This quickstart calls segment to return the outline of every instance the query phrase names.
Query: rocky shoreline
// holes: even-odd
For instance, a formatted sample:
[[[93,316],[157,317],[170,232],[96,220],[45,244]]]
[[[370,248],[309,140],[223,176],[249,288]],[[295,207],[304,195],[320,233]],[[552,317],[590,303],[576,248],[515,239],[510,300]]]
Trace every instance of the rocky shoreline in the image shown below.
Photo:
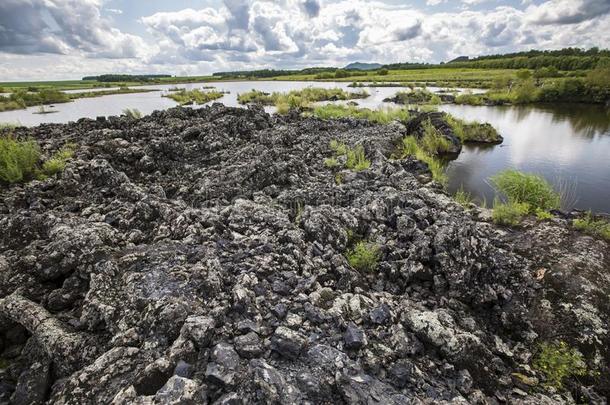
[[[407,129],[402,124],[377,125],[358,120],[327,121],[296,116],[270,116],[259,108],[229,108],[218,104],[200,109],[175,108],[138,119],[119,117],[16,129],[16,135],[36,138],[47,155],[69,142],[78,145],[74,157],[60,176],[0,189],[0,402],[83,404],[296,403],[396,404],[415,403],[605,403],[610,393],[610,251],[608,243],[573,231],[561,217],[544,223],[527,220],[519,230],[495,227],[484,210],[462,208],[428,178],[426,167],[414,159],[394,160],[390,158]],[[581,354],[586,373],[564,379],[562,387],[550,387],[548,374],[533,366],[542,343],[563,342]],[[329,140],[362,146],[373,165],[362,172],[343,171],[341,184],[323,162],[330,155]],[[344,255],[357,240],[374,242],[380,249],[380,262],[373,273],[352,269]]]

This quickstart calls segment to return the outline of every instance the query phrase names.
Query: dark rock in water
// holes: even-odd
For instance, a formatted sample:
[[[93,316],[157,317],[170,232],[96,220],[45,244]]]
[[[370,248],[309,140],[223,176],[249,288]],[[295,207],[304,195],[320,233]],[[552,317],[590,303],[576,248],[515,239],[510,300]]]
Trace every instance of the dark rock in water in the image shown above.
[[[580,400],[601,403],[610,395],[610,310],[606,300],[610,293],[610,250],[606,242],[573,231],[570,215],[543,222],[525,220],[522,227],[508,232],[484,221],[489,216],[481,210],[466,211],[435,185],[419,181],[427,166],[413,159],[390,159],[396,145],[407,132],[419,136],[427,118],[448,139],[454,136],[441,115],[412,113],[414,120],[407,125],[377,125],[361,120],[321,120],[297,116],[269,116],[260,108],[229,108],[217,104],[199,109],[173,108],[137,120],[120,117],[14,129],[16,137],[37,139],[46,158],[70,141],[79,146],[63,172],[42,181],[0,187],[0,402],[76,404],[201,403],[237,404],[262,403],[388,403],[570,403],[570,393],[548,391],[544,373],[533,367],[540,343],[561,340],[581,353],[588,369],[600,372],[596,378],[567,376],[562,383]],[[341,183],[323,161],[333,154],[328,144],[333,138],[352,147],[361,144],[372,167],[360,172],[341,171]],[[345,256],[359,239],[378,244],[381,253],[375,272],[355,271]]]

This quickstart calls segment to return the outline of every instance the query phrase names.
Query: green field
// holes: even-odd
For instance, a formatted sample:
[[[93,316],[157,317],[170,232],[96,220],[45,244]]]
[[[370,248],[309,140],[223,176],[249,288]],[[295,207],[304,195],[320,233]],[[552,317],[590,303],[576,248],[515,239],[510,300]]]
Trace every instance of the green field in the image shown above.
[[[433,83],[452,85],[458,84],[462,87],[489,87],[494,79],[509,76],[513,78],[518,70],[504,69],[479,69],[457,68],[435,68],[431,69],[397,70],[390,70],[387,75],[380,75],[377,71],[367,72],[343,78],[317,79],[315,74],[303,75],[290,75],[267,78],[224,79],[217,76],[199,76],[163,78],[146,82],[115,82],[103,83],[92,81],[72,80],[68,81],[14,82],[0,82],[0,88],[7,90],[32,87],[40,88],[53,88],[59,90],[68,90],[126,86],[131,87],[146,85],[165,84],[177,84],[222,81],[239,81],[250,80],[254,81],[267,80],[290,81],[371,82]]]

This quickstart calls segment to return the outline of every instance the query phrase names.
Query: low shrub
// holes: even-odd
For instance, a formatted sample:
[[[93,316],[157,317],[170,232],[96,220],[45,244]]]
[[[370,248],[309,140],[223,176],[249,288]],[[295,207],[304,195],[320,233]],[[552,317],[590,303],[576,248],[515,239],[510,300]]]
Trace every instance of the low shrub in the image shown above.
[[[533,363],[534,368],[544,374],[546,378],[546,384],[560,390],[563,386],[563,381],[567,378],[573,376],[582,376],[587,374],[587,369],[582,354],[575,349],[570,347],[563,341],[558,343],[544,343],[540,345],[540,350]]]
[[[377,269],[381,254],[379,247],[376,244],[359,241],[352,250],[348,251],[346,257],[350,266],[359,271],[367,272],[371,272]]]
[[[490,178],[491,183],[497,191],[506,196],[509,202],[520,203],[524,203],[528,205],[530,214],[539,209],[547,211],[560,208],[560,196],[544,178],[538,175],[525,173],[515,170],[510,169],[499,173]]]
[[[606,240],[610,241],[610,223],[602,219],[597,220],[596,221],[591,212],[589,212],[582,218],[573,220],[573,227],[590,235],[599,237]]]
[[[40,149],[37,143],[32,140],[18,140],[10,136],[5,137],[0,137],[0,181],[7,183],[15,183],[29,180],[35,177],[38,163],[40,159]]]
[[[553,214],[552,214],[549,212],[539,208],[538,207],[535,211],[536,218],[540,221],[542,221],[549,220],[553,218]]]
[[[492,214],[492,218],[494,222],[501,225],[514,226],[518,225],[521,221],[524,215],[527,215],[530,209],[529,205],[526,203],[521,203],[512,201],[507,203],[501,203],[497,198],[494,202]]]

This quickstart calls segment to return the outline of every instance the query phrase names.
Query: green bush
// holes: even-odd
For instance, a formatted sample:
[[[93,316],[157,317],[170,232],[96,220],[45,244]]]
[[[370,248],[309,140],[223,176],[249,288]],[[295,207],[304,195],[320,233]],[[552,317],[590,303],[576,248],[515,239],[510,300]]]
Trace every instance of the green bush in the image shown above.
[[[534,368],[543,373],[546,377],[546,384],[558,389],[562,388],[564,379],[573,376],[582,376],[587,374],[587,369],[581,353],[570,347],[564,342],[558,343],[544,343],[540,345],[540,350],[533,363]]]
[[[378,75],[385,76],[389,74],[389,73],[388,69],[382,68],[383,69],[379,69],[377,73]]]
[[[378,246],[374,244],[361,241],[360,240],[352,250],[348,251],[347,256],[346,256],[350,266],[359,271],[371,272],[377,269],[381,254]]]
[[[544,178],[538,175],[523,173],[516,170],[506,170],[491,177],[490,180],[495,189],[507,197],[509,202],[520,203],[526,203],[529,208],[529,212],[533,213],[538,209],[548,211],[554,209],[558,209],[560,205],[560,196]]]
[[[536,217],[539,221],[543,221],[552,219],[554,215],[549,212],[539,208],[537,208],[535,212]]]
[[[591,212],[588,212],[584,218],[574,220],[573,223],[574,228],[584,232],[588,234],[602,238],[606,240],[610,241],[610,223],[602,219],[596,221]]]
[[[528,204],[526,203],[513,202],[503,203],[496,199],[493,206],[492,217],[493,221],[498,224],[510,226],[515,226],[519,224],[524,216],[529,212],[530,208]]]
[[[7,137],[0,137],[0,181],[7,183],[13,183],[26,181],[35,177],[38,162],[40,159],[40,149],[36,142],[32,140],[19,141],[11,136]]]

